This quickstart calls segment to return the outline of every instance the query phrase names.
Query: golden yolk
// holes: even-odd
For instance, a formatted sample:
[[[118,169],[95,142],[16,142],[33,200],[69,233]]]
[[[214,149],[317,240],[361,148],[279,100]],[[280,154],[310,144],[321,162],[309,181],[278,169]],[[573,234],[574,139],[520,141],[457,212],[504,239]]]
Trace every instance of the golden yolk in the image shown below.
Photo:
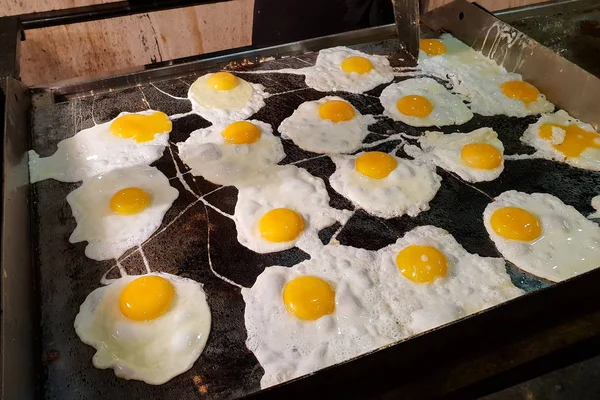
[[[552,128],[560,128],[566,132],[564,139],[560,144],[553,145],[554,148],[562,153],[567,157],[578,157],[588,148],[593,148],[600,149],[600,134],[592,131],[587,131],[574,124],[566,126],[546,123],[540,127],[539,136],[544,139],[549,140],[552,138]]]
[[[501,89],[504,94],[508,97],[514,99],[520,100],[526,103],[530,103],[537,100],[540,94],[537,88],[530,84],[524,81],[515,80],[517,81],[509,81],[505,82],[501,85]]]
[[[405,115],[418,117],[420,118],[427,117],[433,110],[433,105],[424,97],[417,95],[410,95],[400,98],[396,105],[398,111]]]
[[[257,126],[252,123],[245,121],[239,121],[233,123],[229,125],[223,130],[222,135],[225,141],[226,142],[232,144],[250,144],[255,142],[259,139],[261,135],[261,131]]]
[[[335,292],[331,285],[322,279],[314,276],[300,276],[288,282],[284,288],[283,293],[283,301],[288,311],[295,315],[298,318],[304,320],[316,320],[325,315],[332,313],[335,308]]]
[[[341,64],[341,67],[343,71],[348,73],[355,72],[359,74],[363,74],[369,72],[373,69],[373,65],[370,60],[366,58],[358,56],[351,56],[344,59]]]
[[[322,119],[328,119],[335,123],[352,120],[354,118],[355,114],[354,108],[348,103],[344,101],[338,100],[330,100],[320,105],[319,110],[319,114]]]
[[[490,219],[490,224],[492,228],[497,234],[506,239],[524,241],[531,241],[537,239],[541,234],[541,227],[538,218],[526,210],[516,207],[505,207],[496,210],[492,215]]]
[[[396,258],[397,265],[401,273],[407,278],[415,282],[423,283],[424,282],[431,282],[440,277],[447,276],[447,260],[444,254],[436,248],[431,246],[410,245],[399,252]]]
[[[472,168],[490,170],[499,167],[502,163],[502,155],[498,149],[491,145],[486,143],[472,143],[464,146],[461,151],[461,157],[464,162]]]
[[[388,176],[397,166],[397,162],[395,158],[387,153],[374,151],[375,152],[366,152],[356,158],[355,165],[356,170],[367,177],[375,179],[382,179]]]
[[[126,188],[119,191],[113,195],[110,201],[110,206],[111,210],[118,214],[125,215],[137,214],[145,209],[149,205],[151,198],[150,194],[146,191],[142,189],[134,187]]]
[[[156,135],[161,133],[170,132],[172,128],[171,122],[166,114],[162,112],[156,112],[150,115],[134,114],[127,114],[117,118],[110,125],[109,130],[113,136],[124,138],[130,138],[139,143],[152,141]]]
[[[207,80],[208,86],[213,89],[218,90],[230,90],[238,86],[239,82],[238,78],[234,75],[228,72],[218,72],[211,75]]]
[[[420,50],[424,51],[427,55],[438,55],[445,54],[447,51],[446,46],[440,40],[436,39],[421,39],[420,42]]]
[[[156,319],[167,311],[172,303],[175,292],[174,287],[170,281],[159,276],[151,275],[138,278],[126,285],[119,298],[119,304],[121,312],[126,318],[137,321],[144,321]]]
[[[304,229],[304,221],[301,215],[291,209],[283,208],[278,208],[269,211],[263,215],[259,222],[259,230],[262,237],[271,242],[287,242],[296,239]]]

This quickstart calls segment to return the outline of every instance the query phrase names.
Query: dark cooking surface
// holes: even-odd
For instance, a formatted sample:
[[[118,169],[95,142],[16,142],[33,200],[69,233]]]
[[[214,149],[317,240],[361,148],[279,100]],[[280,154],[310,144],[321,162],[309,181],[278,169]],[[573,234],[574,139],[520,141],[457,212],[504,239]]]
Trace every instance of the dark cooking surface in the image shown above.
[[[174,121],[170,149],[154,164],[170,178],[180,195],[166,215],[162,226],[142,248],[151,270],[167,272],[194,279],[204,284],[213,318],[211,333],[204,351],[191,370],[158,387],[116,378],[112,370],[95,370],[91,362],[95,349],[80,342],[73,329],[73,320],[86,296],[100,285],[100,279],[109,269],[108,278],[120,276],[114,261],[97,262],[84,257],[85,243],[71,244],[67,240],[76,225],[65,197],[78,185],[48,180],[33,185],[38,231],[36,261],[40,271],[41,315],[41,342],[45,376],[43,390],[45,397],[53,399],[101,399],[118,397],[132,399],[165,398],[181,399],[238,397],[257,390],[263,372],[252,353],[245,348],[244,307],[239,288],[223,281],[210,271],[209,256],[217,273],[243,286],[251,286],[259,274],[269,265],[293,265],[309,256],[298,249],[263,255],[254,253],[237,243],[234,222],[205,206],[197,197],[204,196],[206,200],[227,213],[232,213],[236,196],[236,188],[218,186],[186,173],[187,169],[178,158],[174,143],[185,140],[193,130],[210,125],[200,117],[192,115]],[[543,160],[506,161],[506,169],[498,180],[486,183],[467,184],[451,174],[437,169],[443,179],[442,186],[430,205],[432,209],[414,218],[404,217],[385,221],[358,210],[336,237],[342,244],[379,250],[417,225],[432,224],[447,229],[469,251],[485,256],[500,256],[488,237],[481,219],[482,212],[493,196],[510,189],[552,193],[587,216],[592,210],[589,200],[600,192],[600,173],[581,170]],[[171,114],[184,113],[191,110],[189,101],[173,99],[158,90],[183,98],[196,76],[189,77],[108,93],[32,111],[33,148],[43,156],[52,155],[58,142],[82,129],[110,120],[122,111],[136,112],[150,108]],[[272,73],[268,74],[240,74],[245,80],[263,84],[272,95],[254,118],[270,123],[276,128],[300,103],[329,95],[305,87],[303,76]],[[517,140],[524,130],[536,118],[476,117],[463,126],[442,128],[443,132],[468,131],[487,125],[496,129],[509,154],[533,152]],[[334,166],[328,157],[302,151],[289,141],[284,141],[285,163],[293,162],[326,181],[333,172]],[[418,134],[427,130],[414,128],[380,117],[365,142],[379,141],[396,131]],[[382,87],[363,95],[335,93],[351,102],[362,113],[381,113],[382,109],[377,97]],[[299,68],[315,61],[313,54],[262,63],[259,69]],[[515,284],[529,292],[548,284],[507,265]],[[139,249],[132,249],[122,257],[121,263],[131,275],[146,271]],[[351,208],[351,204],[328,187],[333,208]],[[374,150],[391,151],[398,146],[399,141],[389,141],[377,146]],[[320,237],[326,243],[337,228],[322,230]],[[177,177],[177,169],[184,173],[183,178],[194,193],[187,191]],[[368,45],[367,52],[387,51],[387,46]]]

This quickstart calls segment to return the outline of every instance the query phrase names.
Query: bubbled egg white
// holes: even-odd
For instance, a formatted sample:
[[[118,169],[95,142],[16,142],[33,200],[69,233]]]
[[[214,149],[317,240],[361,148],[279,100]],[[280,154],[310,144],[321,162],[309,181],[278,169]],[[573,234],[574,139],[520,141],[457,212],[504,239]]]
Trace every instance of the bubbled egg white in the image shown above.
[[[465,180],[471,182],[490,181],[496,179],[502,172],[504,168],[504,162],[503,158],[504,148],[503,143],[499,140],[496,132],[490,128],[481,128],[471,132],[446,134],[439,132],[427,132],[419,138],[420,148],[410,145],[404,147],[405,153],[414,158],[426,162],[430,162],[444,169],[455,173]]]
[[[170,186],[168,178],[154,167],[144,166],[139,166],[114,170],[85,180],[81,186],[70,193],[66,199],[70,206],[77,225],[69,239],[72,244],[83,241],[88,241],[85,251],[86,256],[95,260],[117,259],[127,250],[143,243],[161,225],[163,217],[179,194],[178,190]],[[149,195],[149,204],[142,210],[134,214],[125,215],[115,212],[111,207],[111,200],[116,193],[129,188],[136,188],[141,189]]]
[[[287,166],[276,166],[266,170],[246,185],[239,187],[238,198],[235,209],[234,216],[239,243],[252,250],[259,253],[267,253],[285,250],[295,246],[310,254],[315,254],[323,245],[317,234],[322,229],[333,224],[337,221],[344,222],[349,218],[349,211],[335,209],[329,206],[329,197],[324,182],[319,178],[313,176],[305,170],[294,166]],[[260,222],[265,215],[272,210],[281,208],[290,210],[300,215],[304,226],[297,237],[286,241],[276,242],[265,239],[260,230]]]
[[[285,157],[284,149],[279,138],[273,135],[271,125],[257,120],[246,121],[252,124],[260,130],[260,135],[257,140],[251,143],[243,144],[228,143],[224,138],[223,133],[230,123],[216,124],[207,128],[195,130],[186,141],[178,143],[179,155],[183,161],[191,168],[194,175],[203,177],[210,182],[223,185],[236,185],[242,183],[269,166],[276,164]]]
[[[93,359],[94,366],[101,369],[112,368],[117,376],[126,379],[140,380],[153,385],[159,385],[190,369],[203,351],[210,331],[211,321],[210,310],[201,284],[191,280],[164,273],[144,275],[145,276],[157,276],[167,280],[174,286],[174,297],[168,310],[157,318],[150,320],[132,320],[123,315],[119,305],[121,293],[126,286],[141,276],[125,276],[91,292],[81,306],[74,323],[76,333],[82,341],[96,349]]]
[[[539,193],[528,194],[515,191],[507,191],[498,196],[486,208],[483,215],[486,230],[502,255],[521,269],[536,276],[555,282],[562,281],[600,266],[600,226],[587,219],[571,206],[565,204],[559,199],[549,194]],[[540,227],[539,234],[532,234],[532,240],[517,240],[498,233],[499,222],[494,224],[491,220],[495,212],[505,210],[507,206],[524,210],[535,218],[535,220],[517,220],[513,225],[512,231],[520,232],[536,224]],[[519,225],[516,229],[514,225]]]
[[[336,154],[353,152],[360,148],[363,140],[368,134],[368,126],[375,123],[374,117],[370,115],[362,115],[348,102],[341,98],[333,96],[329,96],[318,100],[302,103],[293,113],[281,123],[278,129],[283,139],[290,139],[301,149],[317,153]],[[332,102],[338,102],[337,104],[345,107],[353,115],[351,119],[337,122],[321,117],[320,110],[323,105]]]

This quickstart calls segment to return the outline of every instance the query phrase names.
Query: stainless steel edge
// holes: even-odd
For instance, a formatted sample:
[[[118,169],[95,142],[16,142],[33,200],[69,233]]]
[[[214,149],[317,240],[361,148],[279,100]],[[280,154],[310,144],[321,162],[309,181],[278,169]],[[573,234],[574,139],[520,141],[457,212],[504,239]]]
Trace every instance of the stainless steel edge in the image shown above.
[[[506,22],[510,22],[523,19],[566,12],[583,11],[598,7],[598,0],[554,0],[547,2],[501,10],[493,13],[496,17]]]
[[[27,151],[29,147],[28,116],[30,101],[28,88],[12,77],[6,78],[3,153],[2,214],[1,259],[0,263],[1,309],[0,339],[2,358],[0,377],[0,386],[3,400],[22,400],[34,398],[36,389],[36,373],[38,365],[35,339],[36,329],[36,309],[35,288],[31,246],[28,163]]]
[[[491,14],[465,0],[456,0],[422,16],[422,21],[432,29],[446,31],[503,66],[509,71],[521,74],[524,80],[528,81],[538,88],[551,101],[558,107],[566,110],[575,117],[590,123],[596,127],[600,127],[600,80],[591,74],[557,54]]]

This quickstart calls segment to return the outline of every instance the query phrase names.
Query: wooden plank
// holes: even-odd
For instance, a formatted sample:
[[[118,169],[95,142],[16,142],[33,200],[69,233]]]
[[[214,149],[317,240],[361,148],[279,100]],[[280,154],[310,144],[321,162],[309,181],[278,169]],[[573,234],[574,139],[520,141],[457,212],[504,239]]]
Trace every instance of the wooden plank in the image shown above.
[[[23,14],[28,13],[48,11],[99,4],[120,1],[118,0],[0,0],[0,16],[6,16]]]
[[[547,2],[549,0],[468,0],[472,2],[476,2],[480,5],[485,8],[489,11],[494,11],[511,8],[540,3]],[[430,10],[436,8],[452,1],[453,0],[424,0],[422,3],[425,10]]]

